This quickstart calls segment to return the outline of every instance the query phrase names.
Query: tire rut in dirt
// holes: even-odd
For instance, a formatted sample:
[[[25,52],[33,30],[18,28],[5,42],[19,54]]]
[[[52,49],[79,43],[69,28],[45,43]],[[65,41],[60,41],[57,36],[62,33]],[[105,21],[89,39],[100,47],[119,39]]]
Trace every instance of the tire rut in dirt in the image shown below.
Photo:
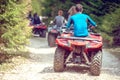
[[[56,72],[60,72],[64,71],[65,66],[64,65],[64,60],[65,50],[62,48],[58,46],[56,49],[54,59],[54,71]]]
[[[102,52],[100,50],[94,57],[91,64],[90,69],[91,74],[95,76],[99,76],[101,71],[102,59]]]

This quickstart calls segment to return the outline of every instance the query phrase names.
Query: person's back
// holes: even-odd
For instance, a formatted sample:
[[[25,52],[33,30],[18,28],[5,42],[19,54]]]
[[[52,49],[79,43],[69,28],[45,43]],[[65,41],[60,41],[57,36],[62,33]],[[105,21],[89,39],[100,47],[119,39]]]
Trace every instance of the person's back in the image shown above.
[[[58,26],[56,27],[60,27],[63,26],[64,22],[64,17],[62,16],[56,16],[55,19],[55,24]]]
[[[55,23],[57,27],[60,27],[64,25],[65,20],[63,16],[62,17],[63,11],[61,10],[58,11],[58,16],[55,17],[54,23]]]
[[[96,24],[88,15],[84,14],[80,13],[82,12],[77,11],[77,13],[70,17],[69,21],[68,22],[67,27],[70,27],[71,23],[73,24],[74,28],[74,36],[79,37],[84,37],[88,36],[89,32],[88,34],[88,28],[87,30],[88,24],[87,25],[88,21],[91,25],[96,26]]]
[[[88,21],[86,20],[90,20],[91,24],[95,26],[95,22],[92,21],[88,15],[80,13],[77,13],[70,18],[73,20],[74,26],[74,36],[84,36],[82,37],[87,36],[88,36],[88,33],[87,26],[88,28],[87,23]]]
[[[39,16],[38,17],[37,13],[35,13],[33,19],[33,23],[34,25],[42,23],[41,22]]]

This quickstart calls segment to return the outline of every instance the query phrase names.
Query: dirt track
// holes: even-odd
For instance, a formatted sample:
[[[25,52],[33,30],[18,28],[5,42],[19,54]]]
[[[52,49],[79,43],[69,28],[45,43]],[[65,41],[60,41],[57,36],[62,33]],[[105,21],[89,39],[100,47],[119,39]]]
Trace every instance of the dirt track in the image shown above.
[[[46,39],[37,37],[34,37],[30,40],[31,44],[26,48],[28,48],[30,52],[31,52],[29,61],[24,64],[22,64],[18,66],[10,72],[4,73],[4,75],[0,74],[1,77],[0,80],[120,80],[120,59],[116,58],[115,56],[111,54],[105,49],[103,49],[103,62],[101,74],[100,76],[93,76],[89,74],[89,70],[86,68],[75,66],[68,66],[63,73],[58,73],[54,72],[53,67],[53,60],[55,48],[51,48],[47,46],[47,42]]]

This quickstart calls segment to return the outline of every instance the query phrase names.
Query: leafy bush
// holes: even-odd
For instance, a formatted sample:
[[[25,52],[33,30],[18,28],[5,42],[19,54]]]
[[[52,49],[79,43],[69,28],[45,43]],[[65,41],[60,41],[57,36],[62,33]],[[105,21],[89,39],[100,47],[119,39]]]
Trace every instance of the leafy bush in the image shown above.
[[[30,35],[30,31],[31,31],[29,27],[26,25],[28,24],[25,18],[26,14],[24,13],[26,13],[25,4],[22,0],[0,0],[0,24],[1,24],[0,27],[0,44],[2,44],[1,49],[4,47],[6,48],[10,48],[19,49],[24,46],[24,45],[28,43],[28,40]]]
[[[105,34],[107,34],[103,37],[107,40],[111,40],[110,41],[112,44],[113,42],[112,36],[113,38],[117,36],[118,37],[120,38],[120,33],[119,35],[120,29],[120,20],[119,22],[120,17],[119,12],[120,14],[120,8],[119,8],[114,12],[113,12],[110,14],[108,14],[101,18],[104,20],[102,20],[102,24],[101,27],[99,27],[101,31]],[[119,41],[119,43],[120,43],[120,42]]]

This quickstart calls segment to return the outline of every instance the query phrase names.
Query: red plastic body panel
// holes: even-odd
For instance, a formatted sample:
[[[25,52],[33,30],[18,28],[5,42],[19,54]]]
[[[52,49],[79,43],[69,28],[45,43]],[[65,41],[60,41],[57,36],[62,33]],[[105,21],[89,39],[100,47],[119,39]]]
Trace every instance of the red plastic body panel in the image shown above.
[[[53,33],[58,33],[58,31],[53,29],[54,30],[49,31]]]
[[[47,29],[47,26],[45,25],[40,25],[36,28],[45,29]]]
[[[87,53],[89,51],[94,51],[101,50],[103,45],[102,41],[102,37],[101,36],[97,36],[92,34],[91,36],[90,34],[90,37],[98,40],[99,41],[89,40],[91,41],[87,40],[80,41],[78,40],[73,40],[65,39],[61,39],[57,38],[56,40],[56,44],[64,48],[65,49],[72,51],[73,50],[71,45],[82,46],[84,46],[85,44],[86,47],[84,51]],[[71,36],[71,34],[62,34],[64,35],[60,35],[63,36]]]
[[[45,29],[47,29],[47,26],[45,25],[40,25],[36,27],[34,25],[34,28]]]
[[[42,29],[47,29],[47,27],[48,26],[44,25],[40,24],[42,25],[36,25],[38,26],[32,25],[30,25],[31,28],[35,28]]]

